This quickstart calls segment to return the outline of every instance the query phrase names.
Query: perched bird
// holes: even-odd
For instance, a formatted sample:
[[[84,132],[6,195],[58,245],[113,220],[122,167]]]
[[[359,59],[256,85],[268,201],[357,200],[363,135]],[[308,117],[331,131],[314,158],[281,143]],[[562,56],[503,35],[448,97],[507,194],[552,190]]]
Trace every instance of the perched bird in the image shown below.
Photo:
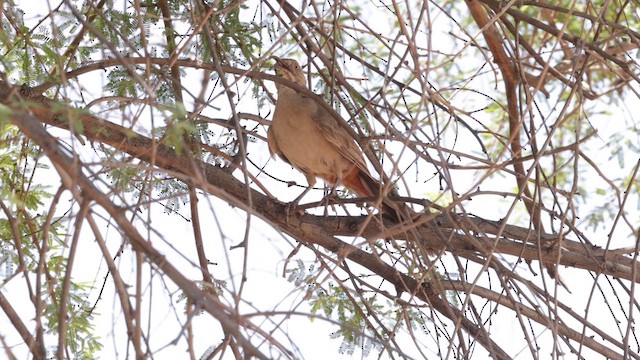
[[[315,184],[318,176],[332,186],[342,185],[361,197],[375,197],[380,194],[381,184],[370,175],[362,152],[347,130],[343,128],[333,116],[313,99],[282,84],[276,83],[278,97],[272,121],[268,131],[268,144],[271,155],[275,154],[305,175],[309,186],[303,193],[294,200],[295,205]],[[276,62],[274,68],[276,75],[306,87],[306,81],[302,68],[296,60],[275,58]],[[396,205],[383,197],[383,213],[396,221],[400,218],[396,209]]]

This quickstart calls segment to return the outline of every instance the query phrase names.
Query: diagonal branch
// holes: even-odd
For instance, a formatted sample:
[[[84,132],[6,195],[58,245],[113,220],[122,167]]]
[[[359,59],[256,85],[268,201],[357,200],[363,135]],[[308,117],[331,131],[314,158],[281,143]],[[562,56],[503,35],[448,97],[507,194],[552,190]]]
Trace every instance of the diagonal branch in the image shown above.
[[[235,337],[247,352],[246,356],[267,359],[240,331],[240,325],[245,321],[239,320],[241,316],[232,309],[226,306],[216,297],[202,290],[192,281],[187,278],[144,238],[127,218],[125,209],[117,206],[104,194],[82,172],[82,163],[76,159],[73,159],[61,149],[56,138],[46,132],[38,120],[32,116],[12,114],[9,119],[30,139],[37,143],[56,167],[62,178],[63,184],[79,199],[87,198],[94,201],[106,210],[129,240],[134,249],[141,252],[178,286],[197,304],[219,321],[224,330]]]
[[[250,212],[299,240],[310,242],[309,234],[318,231],[331,236],[362,236],[366,238],[376,238],[384,229],[380,223],[369,221],[366,217],[316,216],[307,214],[289,219],[284,214],[285,205],[253,189],[247,192],[247,187],[224,169],[194,159],[189,156],[176,154],[174,150],[126,128],[90,115],[82,115],[80,120],[83,124],[84,134],[89,140],[104,143],[164,170],[188,175],[196,173],[192,167],[196,166],[202,172],[204,179],[193,179],[198,186],[234,206]],[[475,246],[468,234],[460,233],[461,228],[486,237],[493,236],[487,240],[495,242],[495,251],[520,257],[526,260],[554,261],[557,249],[548,248],[539,253],[538,240],[551,245],[561,240],[561,235],[546,234],[515,226],[476,217],[461,217],[452,213],[443,213],[434,218],[430,214],[416,222],[424,224],[432,219],[450,240],[447,244],[432,227],[424,225],[416,227],[417,234],[407,233],[406,241],[417,240],[436,248],[448,247],[449,251],[462,253],[471,251],[483,253],[483,249]],[[635,267],[640,267],[638,263],[622,255],[597,249],[579,242],[562,238],[561,256],[559,264],[588,270],[638,282],[640,277],[632,272]],[[36,101],[44,106],[31,106],[30,111],[42,122],[64,129],[72,128],[70,121],[54,113],[51,109],[58,109],[58,113],[68,113],[60,108],[65,105],[51,101],[45,97],[23,93],[27,100]],[[0,97],[6,105],[12,103],[8,96],[19,89],[0,85]],[[248,208],[246,202],[248,195],[252,198],[254,208]],[[335,244],[322,242],[317,244],[329,249]],[[384,224],[388,230],[394,224]],[[360,229],[366,220],[369,225]]]

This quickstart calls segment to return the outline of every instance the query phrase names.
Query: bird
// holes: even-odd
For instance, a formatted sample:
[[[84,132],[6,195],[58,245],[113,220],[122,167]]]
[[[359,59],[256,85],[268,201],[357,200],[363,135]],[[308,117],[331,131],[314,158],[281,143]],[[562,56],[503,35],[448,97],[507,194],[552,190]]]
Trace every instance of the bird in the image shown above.
[[[276,82],[277,96],[274,114],[267,135],[268,146],[271,156],[277,156],[304,174],[309,186],[291,203],[297,205],[298,201],[316,184],[316,179],[320,178],[334,188],[340,184],[360,197],[378,197],[381,192],[382,183],[373,178],[368,170],[362,151],[347,130],[340,125],[339,121],[315,100],[283,84]],[[276,75],[306,88],[306,79],[303,71],[297,60],[274,57],[275,63],[274,68]],[[396,205],[383,197],[382,212],[393,220],[399,221],[399,213]]]

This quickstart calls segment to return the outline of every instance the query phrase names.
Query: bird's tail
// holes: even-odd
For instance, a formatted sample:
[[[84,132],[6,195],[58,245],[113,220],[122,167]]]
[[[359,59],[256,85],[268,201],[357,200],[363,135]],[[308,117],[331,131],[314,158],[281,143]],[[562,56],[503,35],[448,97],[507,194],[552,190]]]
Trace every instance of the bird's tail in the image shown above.
[[[413,212],[403,203],[391,200],[387,195],[382,193],[383,190],[381,182],[375,179],[367,172],[355,167],[353,171],[349,172],[342,181],[342,185],[354,192],[359,196],[364,197],[378,197],[382,194],[382,206],[381,210],[383,215],[384,216],[393,221],[399,223],[409,220]],[[392,194],[394,191],[392,188]]]

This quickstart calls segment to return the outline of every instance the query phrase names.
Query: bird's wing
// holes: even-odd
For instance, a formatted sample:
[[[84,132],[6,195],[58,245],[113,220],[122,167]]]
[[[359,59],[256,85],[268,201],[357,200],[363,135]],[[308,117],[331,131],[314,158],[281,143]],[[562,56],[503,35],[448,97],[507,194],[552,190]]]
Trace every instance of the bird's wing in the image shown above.
[[[367,174],[369,174],[365,160],[361,150],[351,136],[332,115],[319,105],[316,103],[316,109],[313,113],[312,118],[322,134],[345,158],[353,163],[361,170]]]

